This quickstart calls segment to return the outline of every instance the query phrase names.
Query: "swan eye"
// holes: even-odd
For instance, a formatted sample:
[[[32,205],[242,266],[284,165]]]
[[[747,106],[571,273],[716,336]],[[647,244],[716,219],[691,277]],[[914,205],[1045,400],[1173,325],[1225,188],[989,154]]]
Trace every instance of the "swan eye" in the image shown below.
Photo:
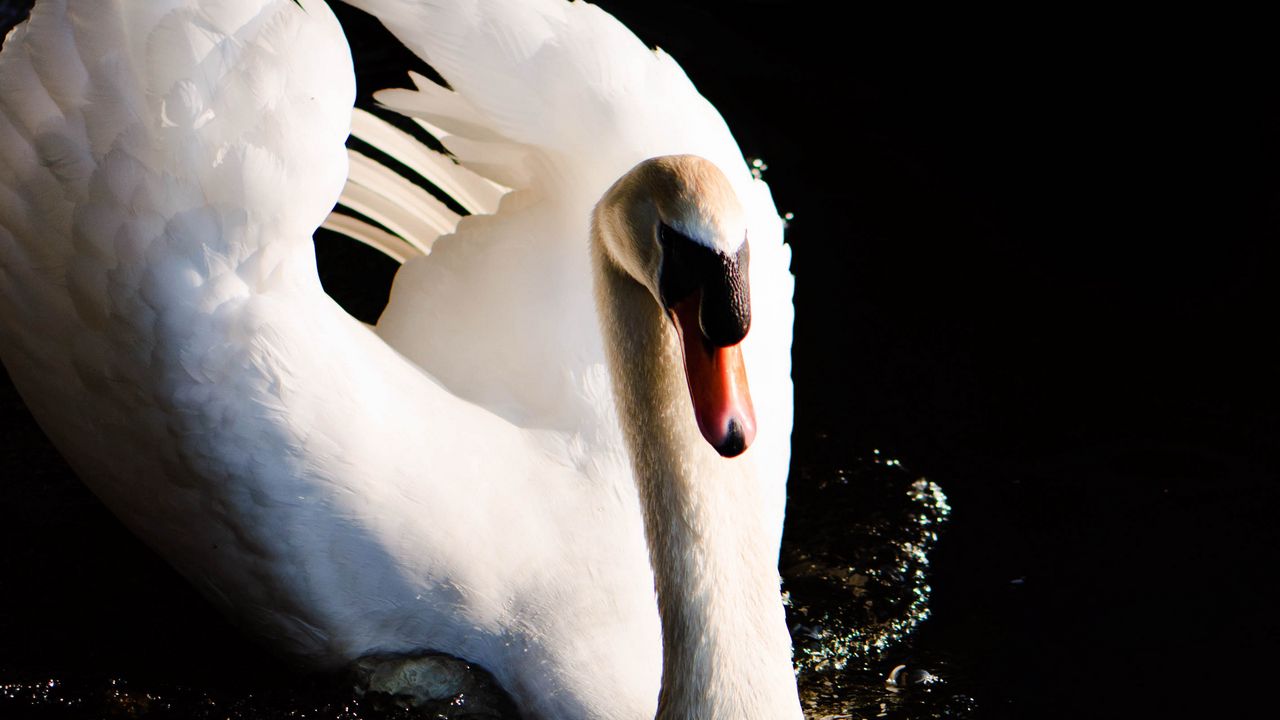
[[[659,279],[659,285],[663,304],[669,308],[690,295],[699,288],[701,278],[707,268],[712,266],[715,252],[663,223],[659,226],[659,241],[662,252],[662,258]]]
[[[742,248],[732,257],[697,242],[663,223],[659,228],[659,241],[662,251],[659,285],[663,305],[669,309],[699,291],[699,324],[703,335],[713,346],[725,347],[739,343],[750,328],[750,305],[746,274],[750,254],[745,238]]]

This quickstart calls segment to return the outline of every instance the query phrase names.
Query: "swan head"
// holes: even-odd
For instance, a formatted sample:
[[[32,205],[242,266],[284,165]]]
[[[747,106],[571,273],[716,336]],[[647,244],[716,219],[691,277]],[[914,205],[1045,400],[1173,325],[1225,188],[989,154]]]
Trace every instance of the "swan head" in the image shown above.
[[[751,326],[751,307],[747,273],[749,257],[745,213],[727,178],[713,162],[690,154],[646,159],[622,177],[604,196],[595,216],[606,253],[613,263],[646,289],[662,309],[679,341],[688,389],[698,427],[704,439],[724,457],[734,457],[745,451],[755,437],[756,423],[740,346]]]

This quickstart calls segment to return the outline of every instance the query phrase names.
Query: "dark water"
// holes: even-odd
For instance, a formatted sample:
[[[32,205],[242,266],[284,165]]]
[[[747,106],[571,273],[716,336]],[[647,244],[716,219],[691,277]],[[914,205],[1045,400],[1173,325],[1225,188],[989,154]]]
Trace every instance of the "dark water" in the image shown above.
[[[673,54],[726,118],[747,155],[768,159],[768,179],[781,211],[795,212],[788,233],[797,280],[795,461],[782,567],[791,595],[806,701],[817,717],[892,718],[1241,717],[1252,703],[1276,704],[1268,685],[1280,640],[1274,573],[1280,466],[1275,335],[1280,116],[1274,42],[1254,19],[1086,12],[888,17],[863,9],[837,19],[816,8],[759,0],[725,11],[669,0],[601,3],[646,39]],[[372,717],[380,712],[330,678],[298,678],[229,628],[81,489],[6,388],[0,449],[0,717]],[[380,300],[354,268],[387,273],[337,245],[326,249],[325,286],[373,314]],[[361,93],[399,81],[397,50],[362,30],[352,34],[358,56],[372,60]],[[949,516],[932,491],[913,489],[922,475],[945,489]]]

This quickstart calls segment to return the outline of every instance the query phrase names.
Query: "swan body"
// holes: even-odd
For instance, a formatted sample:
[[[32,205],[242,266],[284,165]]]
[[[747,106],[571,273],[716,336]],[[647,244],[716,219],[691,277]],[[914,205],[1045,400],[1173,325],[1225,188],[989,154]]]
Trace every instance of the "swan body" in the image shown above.
[[[0,73],[0,356],[36,419],[87,485],[129,526],[233,619],[283,652],[316,667],[339,667],[369,653],[444,651],[489,668],[530,718],[799,717],[776,571],[789,451],[791,283],[780,223],[764,185],[751,177],[724,123],[667,56],[649,50],[607,14],[585,3],[359,1],[450,82],[382,93],[379,101],[423,122],[459,162],[456,166],[357,112],[356,134],[419,167],[476,213],[460,220],[428,203],[405,207],[405,184],[344,150],[355,86],[341,27],[320,0],[156,0],[145,3],[44,0],[4,42]],[[751,330],[740,344],[759,428],[744,455],[727,461],[702,438],[680,368],[680,344],[652,275],[636,272],[662,225],[728,254],[750,238]],[[339,198],[398,232],[379,236],[405,259],[383,317],[372,330],[350,317],[322,292],[310,237]],[[647,157],[698,154],[665,162],[694,170],[688,189],[737,200],[703,204],[665,181],[644,181]]]

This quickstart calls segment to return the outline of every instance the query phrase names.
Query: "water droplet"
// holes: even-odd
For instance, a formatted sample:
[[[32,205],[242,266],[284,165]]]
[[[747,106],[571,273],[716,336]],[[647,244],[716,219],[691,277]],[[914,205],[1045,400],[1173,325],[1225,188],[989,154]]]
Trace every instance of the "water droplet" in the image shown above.
[[[893,668],[885,681],[886,687],[897,690],[916,687],[936,685],[942,682],[941,678],[922,668],[913,668],[903,664],[900,664]]]

